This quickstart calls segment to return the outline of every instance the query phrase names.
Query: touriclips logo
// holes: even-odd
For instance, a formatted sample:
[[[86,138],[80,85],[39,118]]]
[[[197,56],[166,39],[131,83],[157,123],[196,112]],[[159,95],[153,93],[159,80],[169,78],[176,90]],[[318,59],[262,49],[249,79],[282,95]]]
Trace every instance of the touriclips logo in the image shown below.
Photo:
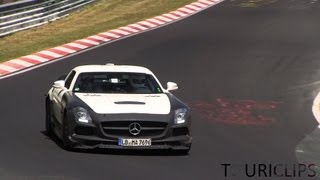
[[[225,164],[221,164],[224,173],[224,177],[228,177],[243,176],[250,178],[277,178],[281,177],[285,178],[304,177],[315,177],[317,174],[315,170],[317,165],[313,164],[280,164],[282,163],[276,164],[264,164],[260,163],[256,164],[233,164],[227,163]]]

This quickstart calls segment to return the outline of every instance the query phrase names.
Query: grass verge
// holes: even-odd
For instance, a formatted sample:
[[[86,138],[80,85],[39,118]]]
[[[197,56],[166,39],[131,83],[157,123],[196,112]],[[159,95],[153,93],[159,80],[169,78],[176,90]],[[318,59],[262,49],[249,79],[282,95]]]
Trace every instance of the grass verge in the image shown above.
[[[40,27],[15,33],[15,34],[0,38],[0,62],[6,61],[12,59],[37,52],[48,48],[58,46],[75,40],[84,38],[88,36],[107,31],[115,28],[133,23],[171,11],[195,1],[196,0],[96,0],[96,2],[87,6],[76,12],[74,12],[69,16],[62,19]]]

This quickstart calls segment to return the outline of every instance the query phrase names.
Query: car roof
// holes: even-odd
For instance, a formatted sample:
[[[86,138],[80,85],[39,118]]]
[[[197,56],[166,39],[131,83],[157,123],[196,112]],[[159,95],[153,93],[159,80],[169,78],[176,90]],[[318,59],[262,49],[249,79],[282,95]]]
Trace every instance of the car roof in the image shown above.
[[[110,64],[102,65],[84,65],[76,67],[73,70],[79,73],[88,72],[121,72],[138,73],[153,74],[150,70],[146,68],[141,66],[125,65],[116,65],[109,63]]]

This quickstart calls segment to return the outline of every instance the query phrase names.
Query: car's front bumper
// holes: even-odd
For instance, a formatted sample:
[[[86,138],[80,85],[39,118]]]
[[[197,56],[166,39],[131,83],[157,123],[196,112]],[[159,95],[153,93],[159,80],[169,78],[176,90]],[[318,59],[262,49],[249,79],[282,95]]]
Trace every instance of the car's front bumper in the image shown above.
[[[85,124],[77,122],[74,118],[73,114],[70,113],[68,116],[68,132],[70,140],[74,143],[74,147],[79,148],[84,148],[88,149],[97,148],[124,149],[162,149],[185,150],[190,149],[192,141],[191,132],[190,128],[191,124],[190,118],[185,124],[175,125],[169,120],[173,117],[169,115],[164,116],[160,116],[142,115],[143,114],[129,116],[125,115],[117,115],[117,117],[104,115],[102,116],[93,116],[92,124]],[[167,123],[166,127],[161,133],[154,135],[139,136],[129,135],[111,135],[105,132],[102,123],[111,121],[116,122],[125,122],[123,121],[137,122],[137,118],[140,121],[146,121],[150,123],[157,122],[163,123]],[[138,139],[151,139],[151,146],[122,146],[118,144],[119,138]]]

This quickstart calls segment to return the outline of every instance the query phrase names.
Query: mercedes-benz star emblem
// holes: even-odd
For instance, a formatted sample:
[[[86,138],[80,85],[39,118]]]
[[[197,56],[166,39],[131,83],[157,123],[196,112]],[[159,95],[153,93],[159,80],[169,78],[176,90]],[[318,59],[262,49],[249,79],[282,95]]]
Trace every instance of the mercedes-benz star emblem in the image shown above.
[[[135,123],[131,123],[129,126],[129,131],[131,134],[136,136],[137,135],[141,132],[141,125],[139,123],[133,122]]]

